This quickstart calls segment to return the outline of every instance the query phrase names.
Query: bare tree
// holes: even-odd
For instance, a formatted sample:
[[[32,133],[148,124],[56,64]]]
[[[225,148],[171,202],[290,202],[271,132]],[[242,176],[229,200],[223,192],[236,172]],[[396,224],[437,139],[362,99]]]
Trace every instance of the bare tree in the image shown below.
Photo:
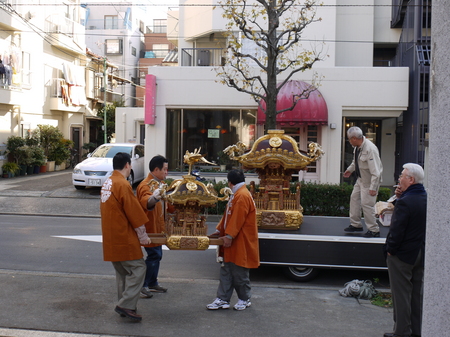
[[[301,35],[305,28],[315,22],[322,20],[316,17],[316,10],[318,5],[316,0],[222,0],[218,5],[223,11],[223,17],[229,20],[227,27],[228,46],[225,64],[216,70],[220,82],[241,92],[250,94],[266,115],[266,130],[276,129],[276,115],[284,111],[293,109],[299,99],[307,99],[310,93],[316,89],[317,74],[313,74],[312,85],[292,98],[292,106],[286,109],[276,111],[277,97],[280,90],[292,77],[296,73],[311,69],[314,63],[321,60],[321,52],[317,52],[314,48],[305,51],[301,44]],[[285,73],[281,82],[277,84],[277,78],[281,73]]]

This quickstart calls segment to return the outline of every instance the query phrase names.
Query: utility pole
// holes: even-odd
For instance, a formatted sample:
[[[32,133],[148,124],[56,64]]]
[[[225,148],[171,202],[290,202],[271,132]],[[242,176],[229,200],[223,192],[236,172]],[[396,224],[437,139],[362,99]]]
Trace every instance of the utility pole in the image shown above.
[[[104,66],[103,73],[103,88],[104,99],[103,103],[104,121],[104,143],[107,143],[107,111],[106,107],[107,91],[106,93],[107,85],[107,75],[106,70],[107,72],[106,63],[107,65],[106,58],[107,57],[104,57],[104,61],[103,68]]]

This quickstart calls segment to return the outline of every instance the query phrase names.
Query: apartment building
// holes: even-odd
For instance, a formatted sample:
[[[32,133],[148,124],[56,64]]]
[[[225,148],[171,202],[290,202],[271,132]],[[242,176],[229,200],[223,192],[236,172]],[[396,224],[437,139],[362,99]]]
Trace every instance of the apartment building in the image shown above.
[[[350,126],[358,125],[379,148],[384,167],[383,184],[387,186],[395,183],[394,177],[396,158],[395,152],[397,120],[408,107],[409,69],[405,67],[393,67],[391,62],[384,62],[395,55],[402,31],[400,27],[392,27],[391,0],[364,0],[355,5],[351,3],[328,0],[318,7],[317,14],[322,20],[306,28],[302,37],[311,48],[321,46],[328,56],[315,64],[312,70],[296,74],[292,80],[311,84],[314,71],[322,77],[318,91],[325,102],[321,121],[310,119],[298,120],[295,114],[281,120],[277,119],[278,126],[297,139],[300,150],[306,150],[309,141],[316,141],[322,145],[326,155],[314,167],[308,168],[307,172],[299,172],[299,179],[335,183],[342,181],[342,173],[352,158],[352,148],[346,141],[345,133]],[[166,155],[170,161],[172,169],[183,170],[182,158],[185,151],[201,147],[208,160],[215,160],[218,151],[240,140],[249,145],[264,132],[264,118],[258,117],[258,106],[248,94],[242,93],[219,83],[215,69],[223,63],[227,41],[223,33],[227,24],[219,7],[214,7],[213,1],[205,0],[198,6],[198,1],[181,0],[179,10],[170,12],[168,16],[168,38],[175,43],[178,49],[178,67],[149,67],[148,72],[152,79],[153,90],[147,83],[147,89],[152,99],[152,106],[141,110],[137,115],[145,116],[145,130],[146,156],[150,157],[158,153]],[[242,48],[248,51],[255,47],[244,42]]]
[[[148,67],[159,66],[171,66],[178,65],[177,60],[177,53],[174,45],[167,37],[167,19],[154,19],[152,26],[147,26],[144,36],[145,45],[145,49],[143,54],[139,61],[139,86],[136,86],[136,107],[143,107],[145,100],[145,78],[148,73]]]
[[[85,72],[86,52],[84,36],[84,28],[80,23],[81,18],[85,16],[79,0],[62,2],[58,1],[48,1],[40,4],[27,1],[1,1],[0,6],[0,57],[6,69],[0,88],[0,152],[6,150],[4,143],[10,135],[26,137],[39,124],[46,124],[57,126],[63,133],[65,137],[80,143],[82,142],[82,131],[85,120]]]
[[[112,98],[113,101],[123,101],[126,107],[131,107],[136,106],[136,93],[135,86],[138,82],[138,73],[139,61],[144,52],[144,35],[147,24],[147,7],[134,0],[115,3],[95,1],[83,5],[86,11],[85,18],[83,22],[86,29],[86,45],[94,54],[107,57],[109,61],[118,67],[116,72],[118,77],[122,79],[123,85],[117,88],[116,93]]]

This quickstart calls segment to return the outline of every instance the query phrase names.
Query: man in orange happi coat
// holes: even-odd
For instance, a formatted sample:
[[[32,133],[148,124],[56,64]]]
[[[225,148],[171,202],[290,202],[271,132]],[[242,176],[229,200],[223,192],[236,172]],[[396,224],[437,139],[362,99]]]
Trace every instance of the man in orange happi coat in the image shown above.
[[[147,217],[134,194],[130,184],[127,179],[131,171],[131,159],[129,154],[120,152],[113,157],[113,173],[104,183],[101,190],[101,202],[100,206],[103,242],[103,253],[105,261],[111,261],[115,269],[118,295],[118,303],[114,310],[121,316],[130,318],[135,321],[142,321],[142,316],[136,313],[137,303],[144,280],[146,267],[142,252],[141,245],[147,245],[151,242],[146,232],[144,225],[147,221]]]
[[[149,163],[149,168],[150,172],[147,177],[139,185],[136,191],[136,194],[141,206],[147,214],[148,220],[145,224],[147,233],[163,233],[165,230],[165,219],[166,211],[170,212],[174,212],[174,207],[161,199],[161,188],[168,173],[168,160],[160,154],[152,158]],[[152,298],[152,292],[165,293],[168,289],[158,284],[158,276],[160,264],[163,253],[161,244],[152,244],[149,246],[145,246],[147,256],[145,261],[147,268],[145,280],[140,294],[141,298]],[[152,190],[148,183],[153,180],[159,184],[159,188]]]
[[[221,247],[219,256],[223,256],[223,262],[220,271],[220,281],[217,293],[217,297],[212,303],[207,305],[208,310],[227,309],[230,307],[230,301],[234,288],[238,297],[238,301],[234,306],[234,310],[244,310],[251,305],[251,290],[249,274],[249,269],[258,267],[260,263],[259,254],[258,232],[256,218],[256,208],[252,197],[245,184],[245,178],[242,170],[231,170],[227,176],[229,186],[232,190],[233,194],[230,198],[225,213],[216,228],[216,232],[210,236],[219,236],[224,242],[223,247]]]

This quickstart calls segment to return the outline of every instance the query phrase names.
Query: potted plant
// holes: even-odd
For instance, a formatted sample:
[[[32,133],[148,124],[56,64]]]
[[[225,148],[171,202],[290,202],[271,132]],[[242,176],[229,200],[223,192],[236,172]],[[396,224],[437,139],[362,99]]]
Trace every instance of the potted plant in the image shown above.
[[[17,149],[27,144],[24,138],[17,136],[11,136],[7,138],[7,142],[6,144],[8,157],[9,161],[13,161],[18,164]]]
[[[35,146],[33,146],[29,149],[31,149],[32,162],[33,168],[33,173],[36,174],[40,172],[41,168],[45,164],[46,160],[45,156],[44,151],[41,147]]]
[[[19,167],[20,167],[20,175],[25,175],[25,172],[30,175],[33,173],[33,163],[32,152],[31,148],[27,145],[22,145],[24,146],[18,147],[15,151],[15,155],[17,159]]]
[[[48,159],[47,164],[47,171],[54,171],[55,165],[55,161],[51,159],[51,154],[54,150],[54,147],[63,139],[63,135],[61,131],[56,127],[49,125],[43,125],[39,124],[33,134],[33,137],[36,137],[39,141],[40,146],[44,151],[44,156]]]
[[[60,139],[58,142],[53,145],[49,152],[48,159],[55,162],[55,170],[60,170],[62,169],[62,165],[69,157],[70,159],[70,151],[68,147],[67,146],[67,142],[64,141],[64,139]]]
[[[2,167],[3,177],[5,178],[12,177],[19,172],[19,167],[16,163],[12,162],[8,162],[2,165]]]

